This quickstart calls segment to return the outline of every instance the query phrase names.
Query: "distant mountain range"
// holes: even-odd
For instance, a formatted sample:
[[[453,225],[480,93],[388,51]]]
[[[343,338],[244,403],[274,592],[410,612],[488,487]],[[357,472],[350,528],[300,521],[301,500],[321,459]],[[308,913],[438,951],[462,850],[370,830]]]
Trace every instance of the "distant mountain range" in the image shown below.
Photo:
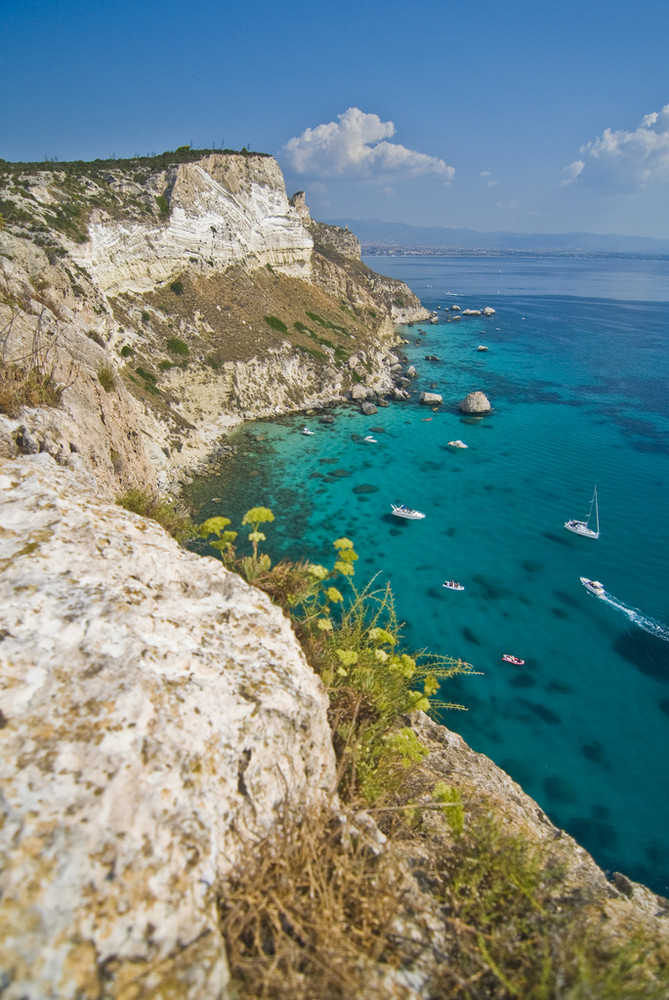
[[[587,233],[529,234],[502,231],[482,232],[470,229],[454,229],[443,227],[425,227],[375,220],[339,219],[324,220],[329,224],[348,228],[358,237],[365,252],[378,251],[423,250],[433,253],[438,251],[497,252],[624,254],[655,256],[669,256],[669,241],[645,237]]]

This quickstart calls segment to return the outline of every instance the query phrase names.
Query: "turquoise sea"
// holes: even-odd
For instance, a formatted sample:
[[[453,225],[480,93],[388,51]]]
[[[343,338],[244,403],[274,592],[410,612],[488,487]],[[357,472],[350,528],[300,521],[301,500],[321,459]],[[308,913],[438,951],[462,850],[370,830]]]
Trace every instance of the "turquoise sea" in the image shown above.
[[[669,419],[669,260],[551,257],[415,257],[366,259],[373,269],[404,280],[444,322],[405,328],[406,354],[417,370],[412,401],[392,404],[367,418],[348,405],[337,408],[334,426],[320,425],[317,414],[243,426],[233,435],[240,452],[221,466],[220,474],[196,482],[190,492],[201,519],[222,512],[236,523],[251,505],[270,506],[277,518],[266,530],[270,554],[328,561],[334,537],[349,536],[360,554],[355,582],[391,580],[409,648],[425,648],[469,660],[482,675],[451,681],[443,695],[466,705],[468,712],[447,712],[442,721],[507,770],[557,823],[576,837],[606,870],[619,870],[669,896]],[[566,519],[586,517],[595,483],[599,494],[601,537],[595,542],[564,530]],[[483,389],[493,405],[492,415],[477,420],[460,415],[457,402],[472,390]],[[446,322],[453,307],[495,308],[495,316]],[[390,515],[390,503],[402,502],[427,513],[423,521],[403,521]],[[419,392],[434,385],[445,403],[436,413],[418,404]],[[603,600],[587,593],[579,576],[601,579],[607,591]],[[443,589],[442,580],[456,578],[465,585],[463,593]],[[504,652],[526,659],[522,668],[501,661]],[[454,451],[446,442],[461,438],[469,448]],[[314,436],[299,433],[306,421]],[[372,432],[377,444],[361,440]]]

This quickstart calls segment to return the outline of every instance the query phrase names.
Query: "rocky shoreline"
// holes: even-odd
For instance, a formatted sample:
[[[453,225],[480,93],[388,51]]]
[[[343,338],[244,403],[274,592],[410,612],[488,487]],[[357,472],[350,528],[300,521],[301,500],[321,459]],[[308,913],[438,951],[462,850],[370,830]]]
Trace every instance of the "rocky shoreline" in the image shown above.
[[[363,266],[354,234],[311,221],[303,197],[288,200],[278,167],[269,156],[180,151],[177,156],[102,165],[0,165],[0,186],[12,209],[0,230],[0,520],[0,601],[4,610],[0,639],[0,978],[4,998],[230,1000],[234,995],[221,927],[221,887],[238,862],[293,811],[306,821],[313,809],[326,809],[345,846],[359,841],[373,864],[392,853],[378,813],[346,814],[336,796],[337,767],[326,688],[308,662],[287,616],[261,592],[215,560],[185,551],[154,521],[123,509],[112,501],[127,489],[170,494],[231,447],[225,433],[245,420],[314,411],[328,419],[330,406],[346,402],[367,412],[408,399],[413,373],[402,357],[397,325],[434,319],[406,287]],[[655,958],[668,948],[667,903],[620,875],[609,882],[585,851],[553,825],[507,775],[452,733],[415,711],[401,722],[423,744],[425,757],[412,771],[407,803],[421,807],[398,839],[392,938],[403,941],[400,965],[382,960],[373,947],[358,995],[414,1000],[447,995],[437,984],[463,929],[438,892],[433,874],[440,850],[453,851],[458,839],[433,797],[439,781],[461,797],[469,816],[497,817],[565,870],[545,906],[553,913],[573,912],[614,948],[644,934]],[[355,885],[355,903],[364,909],[372,880]],[[284,919],[283,925],[292,948],[300,936]]]

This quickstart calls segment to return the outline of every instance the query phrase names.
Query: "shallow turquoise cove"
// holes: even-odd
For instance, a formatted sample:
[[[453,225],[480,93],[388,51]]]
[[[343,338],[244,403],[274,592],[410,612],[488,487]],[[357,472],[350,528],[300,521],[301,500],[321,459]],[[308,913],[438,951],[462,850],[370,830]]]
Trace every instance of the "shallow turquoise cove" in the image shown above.
[[[216,475],[193,485],[201,519],[221,512],[237,523],[251,505],[270,506],[277,520],[265,529],[271,554],[331,562],[332,540],[346,534],[361,556],[355,570],[358,586],[375,575],[392,582],[408,645],[470,660],[484,675],[451,682],[445,696],[468,705],[468,713],[448,713],[442,720],[514,776],[556,822],[577,837],[605,868],[621,870],[664,894],[669,894],[669,781],[666,764],[669,747],[669,392],[669,261],[560,258],[416,258],[369,259],[372,268],[404,279],[444,322],[407,328],[407,356],[418,370],[412,402],[394,403],[368,418],[349,406],[337,409],[334,426],[321,425],[317,415],[246,425],[235,434],[241,452]],[[596,542],[565,531],[565,520],[586,517],[594,484],[598,485],[602,535]],[[473,389],[485,391],[494,412],[481,419],[463,418],[456,403]],[[454,303],[464,308],[495,307],[495,315],[448,322]],[[435,412],[418,404],[418,393],[434,383],[445,404]],[[423,521],[404,521],[391,515],[391,503],[404,503],[427,513]],[[594,598],[579,583],[581,574],[604,582],[607,599]],[[455,578],[465,585],[463,593],[442,588],[442,581]],[[500,660],[504,652],[526,659],[522,668]],[[467,450],[447,446],[455,438],[467,443]],[[301,435],[305,422],[316,433]],[[362,441],[371,432],[378,443]]]

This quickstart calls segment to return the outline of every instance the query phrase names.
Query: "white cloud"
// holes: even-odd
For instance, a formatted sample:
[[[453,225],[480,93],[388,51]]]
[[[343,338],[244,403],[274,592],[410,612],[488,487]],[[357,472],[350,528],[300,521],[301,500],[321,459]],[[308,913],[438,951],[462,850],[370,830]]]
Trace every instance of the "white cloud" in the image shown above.
[[[573,183],[577,178],[629,188],[643,187],[654,182],[669,182],[669,103],[659,112],[653,112],[644,116],[636,130],[632,131],[605,129],[601,136],[581,147],[581,159],[575,161],[566,168],[564,184]]]
[[[350,108],[338,117],[338,121],[306,129],[300,136],[291,138],[280,151],[288,166],[296,173],[327,178],[351,176],[386,180],[389,176],[435,175],[450,183],[456,172],[441,159],[411,150],[400,144],[388,142],[396,131],[393,122],[382,122],[378,115],[361,112],[358,108]]]

